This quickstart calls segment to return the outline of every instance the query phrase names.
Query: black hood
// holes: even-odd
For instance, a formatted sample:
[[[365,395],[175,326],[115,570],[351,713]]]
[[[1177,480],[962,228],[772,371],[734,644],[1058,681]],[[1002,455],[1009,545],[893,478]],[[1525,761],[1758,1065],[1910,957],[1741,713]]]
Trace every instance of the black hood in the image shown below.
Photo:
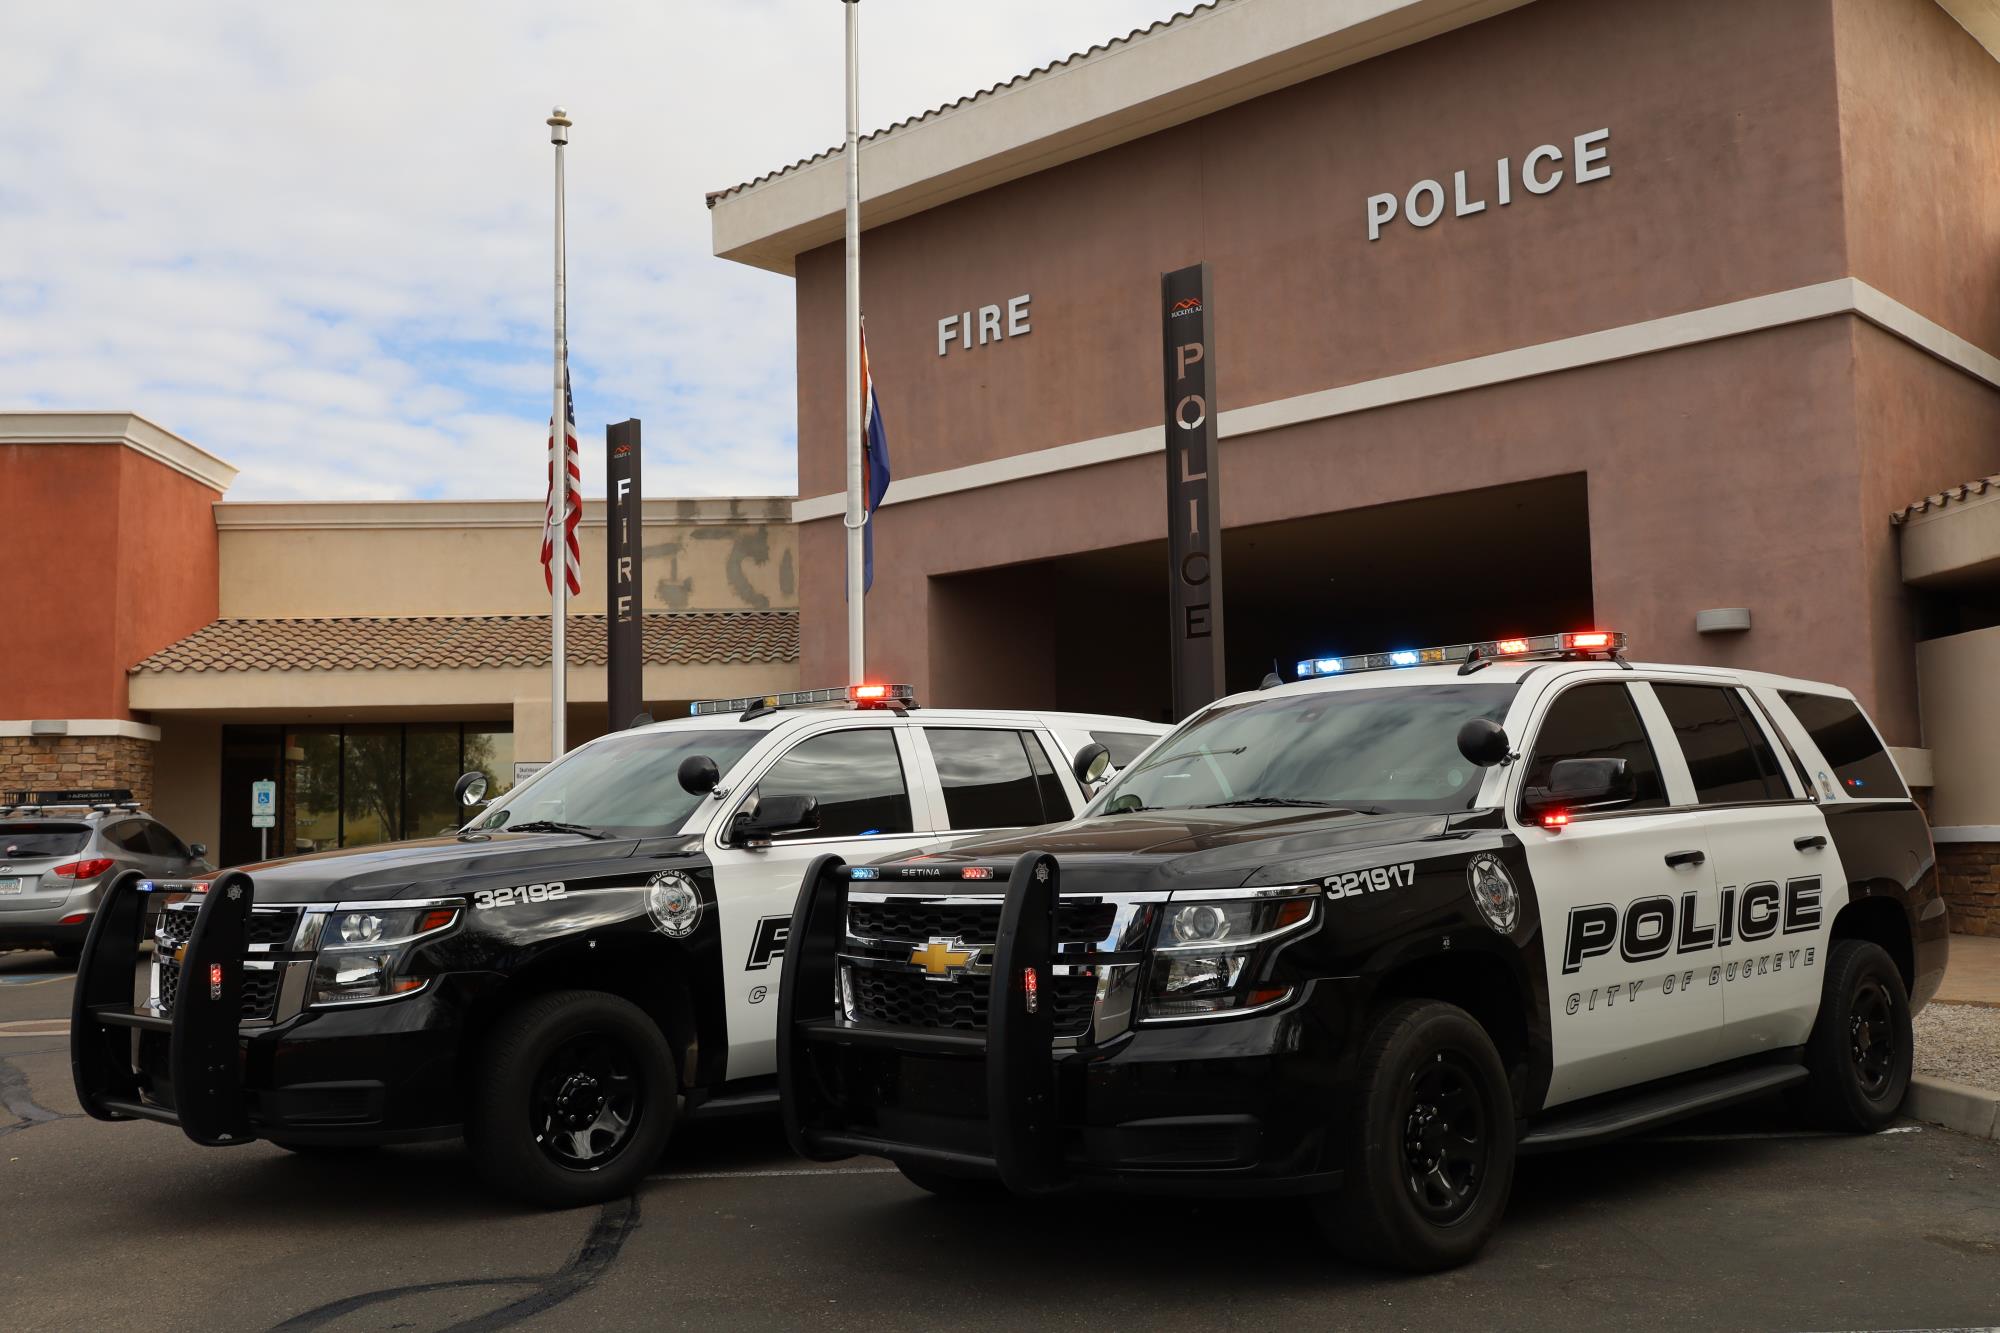
[[[1448,816],[1429,813],[1364,814],[1356,812],[1251,807],[1148,812],[1093,817],[957,844],[946,850],[921,857],[900,858],[893,864],[1003,864],[1029,851],[1053,853],[1065,870],[1065,891],[1101,889],[1137,887],[1140,880],[1169,881],[1164,887],[1233,887],[1248,882],[1266,867],[1311,863],[1360,848],[1434,837],[1444,831]],[[1085,876],[1084,883],[1069,877],[1072,872]]]
[[[367,898],[420,897],[448,889],[457,879],[519,868],[525,879],[533,879],[540,868],[625,859],[642,844],[632,839],[591,840],[571,833],[501,833],[466,838],[440,837],[319,852],[237,868],[251,877],[256,901],[263,903],[323,902]]]

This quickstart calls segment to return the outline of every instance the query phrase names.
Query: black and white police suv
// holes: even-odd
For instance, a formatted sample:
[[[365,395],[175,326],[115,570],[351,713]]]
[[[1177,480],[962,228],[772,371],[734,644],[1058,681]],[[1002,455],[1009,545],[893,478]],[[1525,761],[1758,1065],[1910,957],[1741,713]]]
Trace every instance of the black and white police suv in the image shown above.
[[[163,1120],[206,1146],[266,1139],[290,1149],[333,1149],[464,1135],[495,1182],[537,1201],[560,1205],[619,1196],[656,1163],[680,1113],[772,1106],[777,968],[805,863],[827,849],[855,859],[908,851],[977,833],[1068,818],[1085,803],[1113,750],[1132,756],[1167,728],[1130,719],[1056,713],[917,710],[906,686],[866,686],[695,705],[695,716],[603,736],[544,768],[451,836],[309,855],[194,880],[122,875],[98,912],[78,971],[70,1048],[79,1101],[94,1118]],[[144,902],[160,902],[150,968],[138,968]],[[467,774],[460,795],[476,804],[485,780]]]
[[[1497,1226],[1520,1153],[1595,1142],[1777,1089],[1823,1123],[1863,1133],[1885,1126],[1901,1103],[1911,1068],[1910,1018],[1941,982],[1948,940],[1928,827],[1869,721],[1846,690],[1803,680],[1695,667],[1627,665],[1621,635],[1594,631],[1302,663],[1304,680],[1218,700],[1155,745],[1072,822],[865,865],[826,855],[810,867],[789,934],[778,1037],[780,1090],[793,1147],[811,1159],[878,1153],[926,1190],[957,1193],[994,1178],[1021,1194],[1085,1186],[1240,1195],[1308,1194],[1329,1242],[1358,1258],[1422,1271],[1468,1261]]]

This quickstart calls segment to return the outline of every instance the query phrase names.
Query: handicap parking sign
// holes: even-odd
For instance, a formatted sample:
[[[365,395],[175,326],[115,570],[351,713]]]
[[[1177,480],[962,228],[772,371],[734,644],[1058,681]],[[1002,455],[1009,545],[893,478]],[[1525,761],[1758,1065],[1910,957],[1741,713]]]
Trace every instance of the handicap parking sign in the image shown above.
[[[276,826],[276,810],[275,805],[277,786],[275,781],[263,780],[252,783],[252,828],[271,828]]]

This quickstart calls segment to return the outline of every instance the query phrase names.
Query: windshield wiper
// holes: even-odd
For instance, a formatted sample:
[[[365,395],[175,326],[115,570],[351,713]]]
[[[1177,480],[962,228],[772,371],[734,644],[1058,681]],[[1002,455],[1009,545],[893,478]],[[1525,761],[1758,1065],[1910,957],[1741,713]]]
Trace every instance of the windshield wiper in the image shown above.
[[[551,820],[535,820],[505,826],[495,831],[522,832],[551,832],[575,834],[597,840],[602,840],[612,836],[599,830],[577,824]]]
[[[1149,769],[1160,764],[1224,755],[1235,755],[1244,753],[1248,746],[1238,746],[1229,749],[1187,751],[1161,759],[1149,761],[1146,766]]]
[[[1327,801],[1273,797],[1256,797],[1206,804],[1195,808],[1284,807],[1302,807],[1318,808],[1365,814],[1382,814],[1388,812],[1383,807],[1363,805],[1340,805]]]

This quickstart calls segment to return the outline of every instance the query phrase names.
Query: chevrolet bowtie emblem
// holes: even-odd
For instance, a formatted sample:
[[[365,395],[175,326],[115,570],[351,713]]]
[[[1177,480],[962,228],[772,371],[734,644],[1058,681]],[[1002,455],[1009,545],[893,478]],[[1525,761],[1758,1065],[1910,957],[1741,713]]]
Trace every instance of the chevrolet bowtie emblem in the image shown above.
[[[956,938],[933,937],[923,946],[913,949],[909,958],[911,964],[921,967],[929,977],[943,978],[967,966],[978,956],[979,949],[965,945]]]

